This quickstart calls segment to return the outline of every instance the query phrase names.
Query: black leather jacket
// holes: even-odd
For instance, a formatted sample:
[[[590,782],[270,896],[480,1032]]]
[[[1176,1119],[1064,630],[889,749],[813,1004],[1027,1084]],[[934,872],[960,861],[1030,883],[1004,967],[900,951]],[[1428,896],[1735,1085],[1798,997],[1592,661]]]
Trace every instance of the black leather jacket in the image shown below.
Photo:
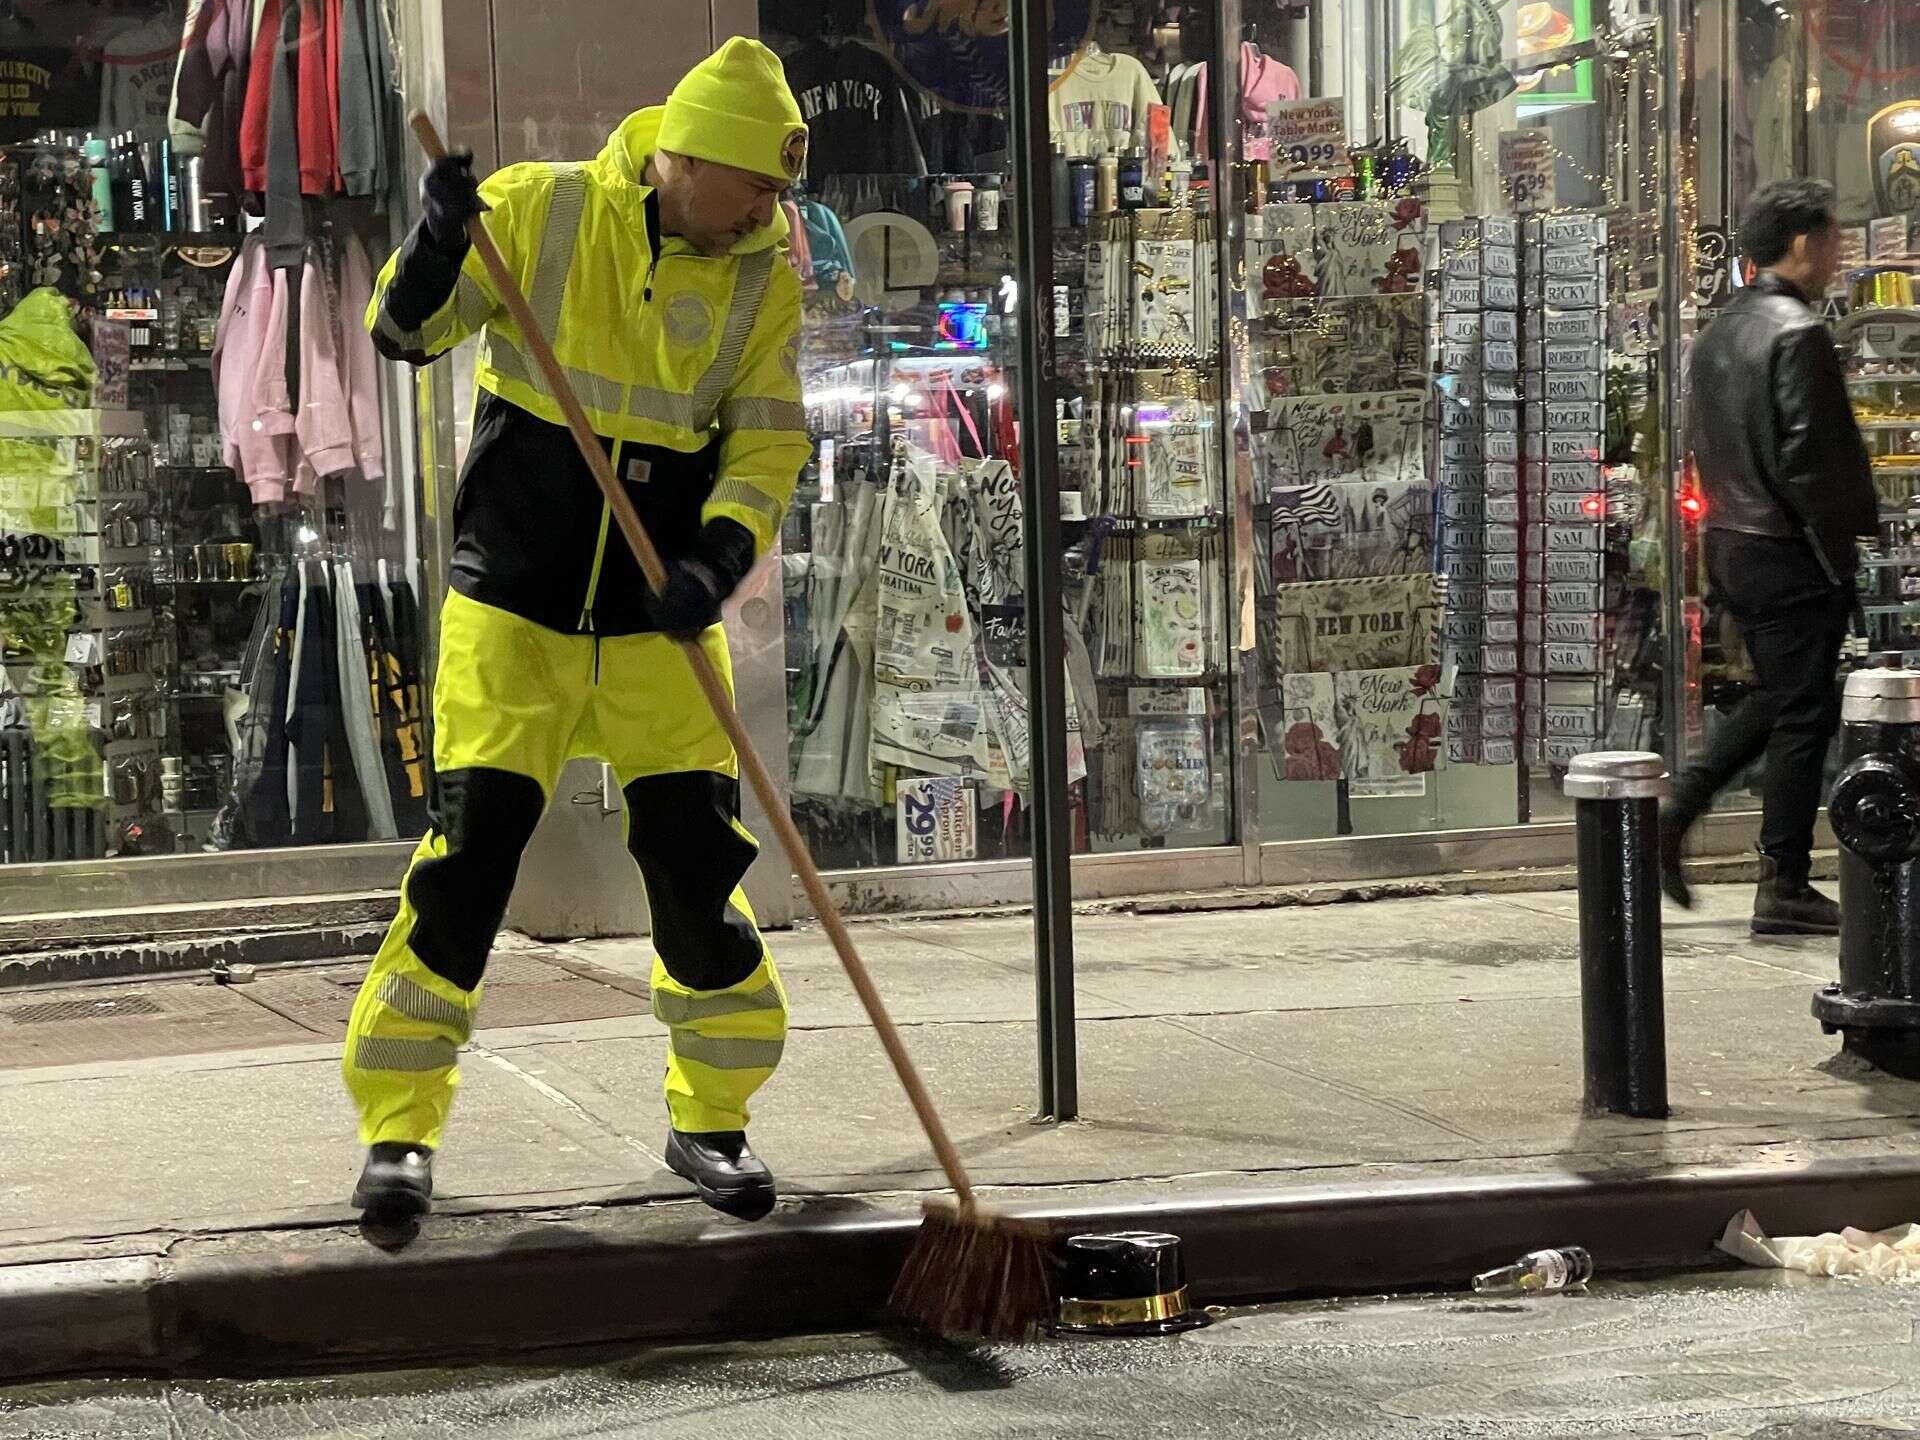
[[[1706,501],[1706,528],[1773,537],[1797,537],[1809,529],[1841,579],[1849,579],[1856,564],[1854,538],[1876,532],[1877,502],[1867,453],[1855,421],[1832,334],[1793,284],[1765,271],[1739,293],[1694,342],[1691,363],[1690,440]]]

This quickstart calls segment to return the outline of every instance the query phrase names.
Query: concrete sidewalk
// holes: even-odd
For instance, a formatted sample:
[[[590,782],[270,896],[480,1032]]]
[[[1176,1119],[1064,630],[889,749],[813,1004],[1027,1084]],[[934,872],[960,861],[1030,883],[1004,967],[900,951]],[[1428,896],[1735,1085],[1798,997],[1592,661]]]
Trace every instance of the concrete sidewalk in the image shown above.
[[[1812,991],[1834,975],[1834,942],[1758,942],[1746,934],[1749,887],[1709,887],[1691,916],[1669,911],[1665,944],[1672,1118],[1654,1123],[1581,1116],[1576,901],[1568,892],[1466,896],[1161,916],[1097,914],[1077,920],[1082,1121],[1059,1127],[1032,1123],[1035,1059],[1029,922],[1024,917],[865,922],[855,932],[977,1180],[1025,1203],[1149,1205],[1198,1196],[1284,1196],[1381,1184],[1488,1186],[1669,1178],[1710,1166],[1906,1165],[1920,1088],[1844,1062],[1807,1012]],[[20,991],[0,1004],[0,1310],[50,1275],[138,1287],[186,1257],[216,1255],[233,1283],[247,1259],[309,1246],[322,1269],[389,1264],[358,1238],[344,1203],[360,1160],[335,1067],[360,963],[263,970],[256,984],[229,988],[184,978]],[[751,1231],[710,1217],[661,1165],[663,1033],[647,1013],[645,946],[618,941],[544,946],[510,938],[497,959],[438,1179],[444,1200],[421,1242],[517,1245],[558,1218],[588,1235],[599,1225],[746,1245]],[[798,1234],[815,1217],[910,1217],[913,1194],[942,1184],[824,936],[804,930],[778,940],[796,1025],[784,1067],[760,1099],[753,1134],[791,1199],[761,1235]],[[87,1356],[33,1368],[88,1368]],[[15,1349],[0,1372],[34,1363]]]

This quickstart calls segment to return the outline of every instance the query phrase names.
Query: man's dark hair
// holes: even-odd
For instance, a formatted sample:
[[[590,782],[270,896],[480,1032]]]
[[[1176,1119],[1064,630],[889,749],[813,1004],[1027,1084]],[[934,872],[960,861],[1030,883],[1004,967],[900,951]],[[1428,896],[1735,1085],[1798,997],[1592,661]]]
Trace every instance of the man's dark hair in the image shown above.
[[[1825,230],[1835,219],[1835,190],[1827,182],[1811,179],[1786,179],[1766,185],[1749,202],[1742,215],[1738,239],[1740,252],[1760,266],[1774,265],[1787,256],[1796,237]]]

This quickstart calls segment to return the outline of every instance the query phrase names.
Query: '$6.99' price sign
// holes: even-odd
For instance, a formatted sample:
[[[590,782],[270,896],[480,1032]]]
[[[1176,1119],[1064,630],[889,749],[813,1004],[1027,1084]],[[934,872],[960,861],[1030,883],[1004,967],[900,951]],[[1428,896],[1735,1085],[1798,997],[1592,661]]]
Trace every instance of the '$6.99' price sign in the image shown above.
[[[1269,106],[1269,132],[1274,178],[1290,180],[1333,178],[1351,169],[1347,144],[1344,101],[1338,96],[1290,102],[1277,102]]]
[[[1502,132],[1499,144],[1499,165],[1503,189],[1516,215],[1552,210],[1556,202],[1555,160],[1551,140],[1545,131],[1533,128]]]

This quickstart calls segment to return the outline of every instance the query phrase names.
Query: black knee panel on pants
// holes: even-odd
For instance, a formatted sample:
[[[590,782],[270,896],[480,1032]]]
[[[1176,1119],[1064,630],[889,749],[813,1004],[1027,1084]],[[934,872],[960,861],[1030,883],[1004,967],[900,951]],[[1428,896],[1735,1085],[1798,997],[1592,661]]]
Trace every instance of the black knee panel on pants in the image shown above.
[[[522,853],[542,815],[545,801],[541,786],[530,777],[505,771],[473,767],[440,775],[432,829],[446,838],[446,854],[416,863],[407,879],[407,897],[417,915],[409,942],[415,954],[432,972],[469,991],[478,985],[510,899]]]
[[[738,782],[714,772],[685,772],[637,779],[624,788],[628,814],[628,846],[642,872],[648,896],[653,943],[668,973],[680,984],[694,990],[721,990],[745,980],[761,962],[762,946],[754,925],[728,902],[756,855],[758,847],[731,824],[738,814]]]

